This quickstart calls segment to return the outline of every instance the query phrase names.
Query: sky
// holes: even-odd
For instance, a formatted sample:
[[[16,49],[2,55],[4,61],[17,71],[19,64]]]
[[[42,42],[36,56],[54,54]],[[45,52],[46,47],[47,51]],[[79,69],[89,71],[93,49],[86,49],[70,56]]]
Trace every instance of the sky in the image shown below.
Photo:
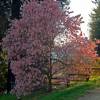
[[[90,15],[95,5],[92,3],[92,0],[69,0],[71,1],[70,6],[71,10],[74,11],[74,15],[78,14],[82,14],[80,15],[84,18],[83,19],[84,22],[81,26],[83,33],[85,33],[86,36],[89,37],[89,27],[88,23],[89,23],[91,19],[90,20],[89,13]]]

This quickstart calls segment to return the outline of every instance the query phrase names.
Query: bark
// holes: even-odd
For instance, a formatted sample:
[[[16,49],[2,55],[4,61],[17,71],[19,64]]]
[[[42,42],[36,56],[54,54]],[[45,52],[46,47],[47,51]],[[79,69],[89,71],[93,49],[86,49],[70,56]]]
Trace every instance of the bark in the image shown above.
[[[51,92],[52,90],[52,77],[50,75],[48,78],[48,92]]]
[[[50,63],[49,68],[48,74],[49,72],[48,81],[48,92],[51,92],[52,90],[52,60],[51,49],[51,45],[50,48],[50,61],[49,65]]]
[[[7,93],[9,93],[11,89],[11,85],[10,78],[10,61],[8,59],[8,71],[7,84]]]

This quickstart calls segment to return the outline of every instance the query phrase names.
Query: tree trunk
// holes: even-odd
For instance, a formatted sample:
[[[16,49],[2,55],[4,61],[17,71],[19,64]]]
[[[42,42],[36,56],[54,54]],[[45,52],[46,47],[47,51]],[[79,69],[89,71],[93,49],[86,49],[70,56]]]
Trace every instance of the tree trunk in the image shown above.
[[[52,90],[52,76],[51,74],[48,78],[48,92],[51,92]]]
[[[7,84],[7,93],[9,93],[11,89],[10,76],[10,60],[8,60],[8,71]]]
[[[20,17],[20,10],[21,4],[21,0],[12,0],[11,9],[12,12],[10,13],[12,14],[11,17],[13,19],[20,19],[21,15]]]
[[[52,58],[51,51],[51,46],[50,49],[50,61],[49,65],[50,63],[48,73],[49,73],[48,76],[48,92],[51,92],[52,90],[52,60],[51,56]]]
[[[89,80],[89,76],[86,77],[86,82],[90,81]]]

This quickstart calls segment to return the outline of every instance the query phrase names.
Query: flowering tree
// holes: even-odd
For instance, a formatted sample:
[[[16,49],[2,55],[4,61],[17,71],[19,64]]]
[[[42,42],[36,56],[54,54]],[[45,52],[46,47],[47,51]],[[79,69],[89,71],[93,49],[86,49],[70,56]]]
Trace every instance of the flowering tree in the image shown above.
[[[54,58],[56,61],[60,63],[61,64],[56,63],[59,65],[55,65],[57,66],[53,68],[57,70],[53,70],[54,75],[55,74],[58,74],[62,72],[61,76],[62,75],[64,75],[65,79],[70,80],[69,74],[70,76],[71,74],[73,78],[75,75],[80,77],[84,76],[86,80],[88,80],[92,72],[92,68],[95,63],[96,53],[94,49],[96,47],[95,43],[89,40],[85,37],[84,36],[83,34],[79,34],[81,35],[76,35],[78,36],[74,38],[70,38],[69,42],[68,39],[66,43],[64,39],[64,43],[65,42],[63,45],[59,46],[57,46],[56,51],[56,58]],[[67,82],[69,81],[64,81]]]
[[[28,94],[42,85],[44,76],[46,76],[48,80],[48,90],[51,91],[52,89],[52,81],[51,83],[52,77],[52,73],[53,69],[52,62],[53,59],[52,54],[53,51],[56,51],[56,48],[54,40],[60,35],[63,34],[70,40],[71,38],[75,38],[77,41],[77,33],[81,32],[80,31],[80,25],[82,18],[81,19],[80,15],[74,16],[71,17],[70,15],[71,13],[69,8],[65,8],[67,9],[64,11],[59,7],[59,5],[58,1],[52,0],[44,0],[41,2],[39,2],[35,0],[31,0],[24,3],[21,9],[21,12],[22,18],[18,20],[14,20],[12,21],[10,29],[9,28],[8,33],[6,36],[3,41],[8,53],[8,59],[10,59],[11,63],[11,69],[15,76],[16,80],[15,86],[12,91],[14,93],[19,96]],[[67,49],[69,47],[66,47],[66,51]],[[59,46],[61,45],[59,44],[58,44]]]

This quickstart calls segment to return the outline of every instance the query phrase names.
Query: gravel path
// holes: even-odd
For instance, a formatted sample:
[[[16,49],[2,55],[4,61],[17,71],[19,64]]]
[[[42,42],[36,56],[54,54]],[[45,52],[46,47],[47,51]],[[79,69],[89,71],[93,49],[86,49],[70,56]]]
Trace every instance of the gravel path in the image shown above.
[[[78,100],[100,100],[100,88],[98,89],[97,89],[90,91],[84,96],[79,98]]]

